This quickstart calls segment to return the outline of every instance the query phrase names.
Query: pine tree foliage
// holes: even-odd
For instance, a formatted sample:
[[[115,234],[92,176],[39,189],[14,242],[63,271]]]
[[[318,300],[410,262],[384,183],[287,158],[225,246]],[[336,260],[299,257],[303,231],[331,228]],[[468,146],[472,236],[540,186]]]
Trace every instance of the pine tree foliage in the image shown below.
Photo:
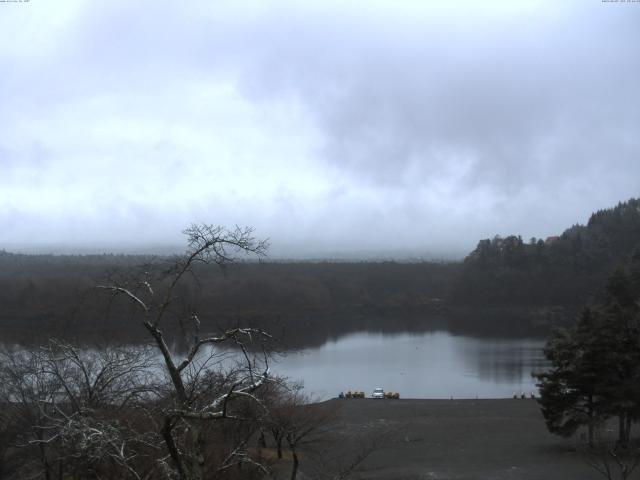
[[[549,432],[569,437],[581,426],[588,426],[590,444],[593,440],[594,428],[608,418],[617,417],[619,422],[618,442],[625,446],[629,441],[631,424],[640,418],[640,303],[640,286],[636,273],[640,265],[640,256],[634,255],[629,266],[615,271],[610,278],[604,295],[605,301],[596,307],[584,309],[575,326],[570,329],[557,331],[545,348],[545,354],[551,365],[549,371],[534,375],[539,379],[540,397],[539,401]]]

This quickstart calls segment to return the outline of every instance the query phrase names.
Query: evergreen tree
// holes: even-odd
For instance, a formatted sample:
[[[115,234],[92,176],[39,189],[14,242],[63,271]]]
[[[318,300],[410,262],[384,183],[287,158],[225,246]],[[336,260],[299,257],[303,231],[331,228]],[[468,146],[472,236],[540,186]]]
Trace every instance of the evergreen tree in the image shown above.
[[[599,372],[600,365],[591,335],[594,322],[593,312],[585,308],[576,327],[570,330],[565,329],[557,330],[543,352],[553,367],[548,371],[534,375],[539,381],[540,396],[539,401],[548,430],[552,433],[567,437],[573,435],[579,427],[587,425],[589,434],[589,444],[593,444],[594,428],[602,418],[599,407],[598,379],[603,372]]]
[[[558,332],[547,344],[545,354],[551,365],[551,370],[535,375],[539,381],[540,395],[539,401],[549,431],[564,436],[570,436],[581,426],[586,425],[589,430],[589,443],[593,443],[593,429],[598,423],[615,416],[619,421],[618,443],[624,447],[629,443],[631,423],[640,418],[640,309],[637,301],[640,296],[632,275],[624,269],[617,269],[610,278],[606,290],[604,304],[594,309],[585,309],[574,328]]]

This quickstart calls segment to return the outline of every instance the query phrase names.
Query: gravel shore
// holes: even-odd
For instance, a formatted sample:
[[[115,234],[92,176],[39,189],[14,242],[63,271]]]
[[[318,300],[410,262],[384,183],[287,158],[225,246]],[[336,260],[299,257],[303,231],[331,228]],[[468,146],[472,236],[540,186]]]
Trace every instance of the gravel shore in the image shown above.
[[[337,436],[334,441],[339,445],[340,439],[369,433],[369,438],[379,437],[382,443],[358,466],[356,478],[385,479],[516,479],[564,480],[571,479],[588,480],[602,478],[587,462],[577,439],[563,439],[548,433],[537,402],[531,399],[463,400],[383,400],[363,399],[337,400],[326,402],[337,414],[336,424]]]

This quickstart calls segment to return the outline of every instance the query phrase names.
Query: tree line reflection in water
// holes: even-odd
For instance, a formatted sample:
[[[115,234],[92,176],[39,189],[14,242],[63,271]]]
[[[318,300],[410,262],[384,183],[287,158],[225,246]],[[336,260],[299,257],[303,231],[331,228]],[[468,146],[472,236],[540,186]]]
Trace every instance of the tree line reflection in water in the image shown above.
[[[546,365],[542,352],[545,340],[533,338],[489,338],[455,335],[447,331],[440,331],[392,333],[358,332],[328,341],[323,345],[288,354],[274,365],[274,371],[291,378],[303,380],[307,389],[322,398],[330,398],[342,391],[357,389],[370,393],[374,388],[380,386],[388,390],[399,391],[404,398],[498,398],[509,397],[515,392],[524,392],[528,395],[537,389],[530,373],[544,369]]]

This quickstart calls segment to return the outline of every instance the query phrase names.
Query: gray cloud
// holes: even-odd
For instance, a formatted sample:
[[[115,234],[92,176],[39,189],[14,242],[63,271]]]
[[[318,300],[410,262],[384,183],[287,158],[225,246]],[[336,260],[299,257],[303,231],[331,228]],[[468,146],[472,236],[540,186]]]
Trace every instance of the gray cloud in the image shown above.
[[[447,160],[469,166],[464,187],[487,183],[502,191],[538,182],[549,175],[564,183],[568,174],[581,172],[606,151],[612,164],[626,167],[629,153],[638,151],[629,134],[640,119],[636,105],[639,44],[637,27],[640,11],[613,12],[600,5],[585,12],[576,4],[557,18],[549,13],[550,3],[537,10],[493,25],[477,24],[473,18],[465,18],[464,27],[457,29],[425,14],[423,18],[406,19],[405,31],[388,30],[382,18],[360,27],[355,14],[342,31],[334,32],[330,18],[303,17],[278,28],[290,30],[277,36],[267,61],[250,63],[264,68],[247,74],[259,95],[271,97],[280,85],[281,94],[294,94],[309,106],[326,134],[325,157],[376,182],[406,182],[405,170],[416,167],[411,179],[421,181],[442,175]],[[331,38],[319,37],[317,32],[333,32]]]
[[[331,2],[258,2],[245,4],[197,2],[178,7],[174,2],[108,2],[99,6],[70,2],[62,6],[28,4],[1,19],[0,82],[0,190],[0,243],[13,245],[36,241],[57,243],[179,243],[179,230],[191,221],[250,224],[272,239],[276,254],[398,249],[437,254],[470,250],[479,237],[512,233],[543,236],[585,219],[589,212],[638,194],[640,105],[637,81],[640,71],[640,6],[576,2],[471,2],[462,0],[441,5],[404,2],[335,3]]]

